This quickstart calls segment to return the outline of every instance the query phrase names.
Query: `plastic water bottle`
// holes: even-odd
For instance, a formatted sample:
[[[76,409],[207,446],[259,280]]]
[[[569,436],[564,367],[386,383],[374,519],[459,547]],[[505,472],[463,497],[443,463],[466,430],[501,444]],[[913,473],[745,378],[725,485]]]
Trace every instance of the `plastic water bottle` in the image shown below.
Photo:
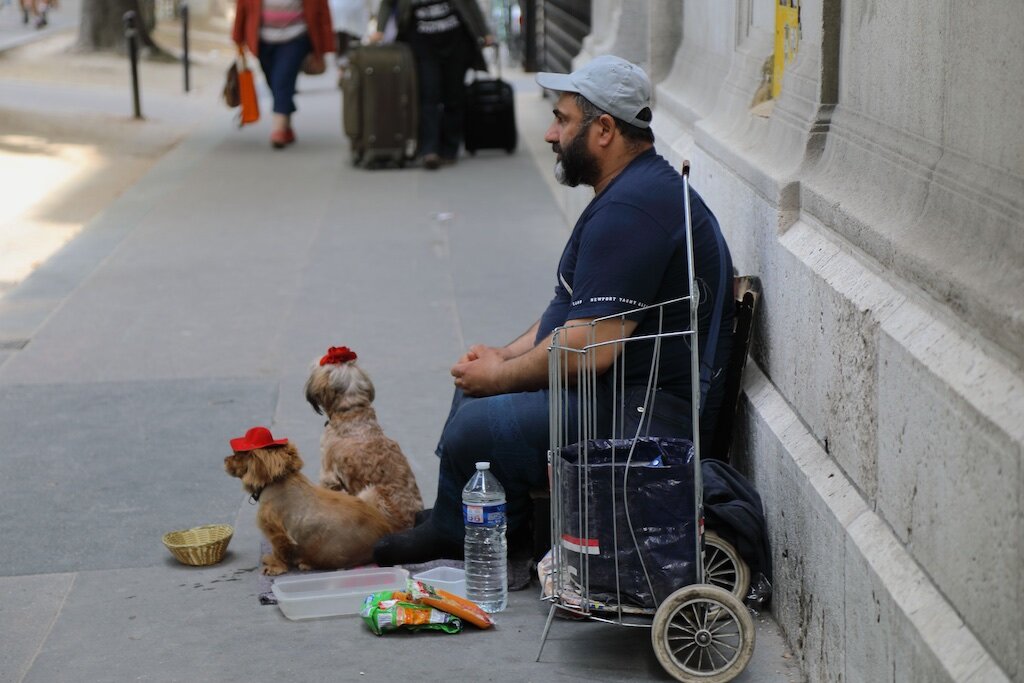
[[[463,490],[463,514],[465,526],[464,562],[465,568],[466,597],[475,602],[485,611],[491,613],[502,611],[507,605],[507,579],[506,508],[505,493],[499,482],[489,470],[490,462],[476,462],[476,471]]]

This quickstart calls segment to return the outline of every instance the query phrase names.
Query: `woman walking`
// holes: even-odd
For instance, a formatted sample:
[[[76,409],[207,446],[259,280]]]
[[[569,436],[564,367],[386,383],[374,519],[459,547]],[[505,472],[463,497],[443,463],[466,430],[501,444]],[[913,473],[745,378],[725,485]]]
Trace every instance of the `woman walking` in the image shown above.
[[[298,73],[307,57],[323,64],[324,54],[334,50],[334,38],[327,0],[237,0],[236,14],[232,37],[236,44],[246,46],[259,60],[267,82],[273,94],[273,117],[271,143],[274,148],[279,149],[296,142],[290,119],[296,110],[294,98]]]

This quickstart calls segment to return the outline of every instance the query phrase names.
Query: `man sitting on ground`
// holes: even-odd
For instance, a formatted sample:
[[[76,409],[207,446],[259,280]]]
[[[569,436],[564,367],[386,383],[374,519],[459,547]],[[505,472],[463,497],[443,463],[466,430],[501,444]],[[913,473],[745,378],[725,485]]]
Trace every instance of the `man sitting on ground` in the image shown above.
[[[475,470],[474,462],[487,459],[506,492],[509,544],[529,525],[531,505],[529,491],[547,487],[547,451],[549,447],[548,349],[555,327],[583,323],[688,295],[688,274],[682,177],[654,149],[649,79],[640,67],[617,57],[603,55],[572,74],[539,73],[535,79],[542,86],[558,93],[553,122],[544,136],[556,155],[555,177],[566,186],[593,186],[595,196],[578,220],[558,265],[555,295],[542,315],[526,332],[503,348],[475,345],[451,368],[456,393],[436,451],[440,458],[439,485],[433,509],[415,528],[380,539],[373,557],[381,565],[418,563],[440,558],[462,558],[464,526],[461,515],[461,490]],[[730,305],[722,306],[715,348],[700,355],[711,371],[701,423],[702,434],[713,429],[722,395],[723,369],[732,346],[732,260],[715,218],[698,194],[690,190],[695,269],[699,290],[699,340],[707,340],[719,291]],[[690,437],[690,364],[686,337],[664,339],[660,354],[658,403],[680,412],[672,425],[660,424],[652,434]],[[561,345],[579,349],[592,342],[689,328],[688,303],[666,307],[664,320],[657,313],[604,321],[572,329],[559,339]],[[632,342],[622,371],[628,396],[645,390],[654,351],[654,342]],[[622,345],[601,346],[593,360],[600,375],[613,366]]]

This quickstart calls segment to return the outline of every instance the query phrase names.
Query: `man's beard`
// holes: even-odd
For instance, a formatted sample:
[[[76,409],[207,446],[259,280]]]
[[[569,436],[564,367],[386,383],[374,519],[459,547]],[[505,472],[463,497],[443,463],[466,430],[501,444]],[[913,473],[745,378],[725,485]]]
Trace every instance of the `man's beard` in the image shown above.
[[[569,187],[575,187],[581,184],[593,186],[597,181],[599,174],[597,161],[587,148],[585,140],[589,125],[574,136],[565,148],[554,142],[552,146],[554,152],[561,155],[561,159],[556,161],[554,168],[554,175],[557,182]]]

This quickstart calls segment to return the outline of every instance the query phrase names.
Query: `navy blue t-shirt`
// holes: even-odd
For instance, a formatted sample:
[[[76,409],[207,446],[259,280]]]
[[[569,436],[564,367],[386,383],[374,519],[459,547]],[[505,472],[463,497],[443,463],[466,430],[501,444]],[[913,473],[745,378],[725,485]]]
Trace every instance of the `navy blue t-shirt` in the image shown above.
[[[555,294],[541,318],[537,338],[537,343],[568,320],[612,315],[686,296],[688,278],[682,176],[652,148],[638,156],[588,205],[579,218],[559,262]],[[690,188],[690,199],[695,265],[699,289],[698,332],[700,341],[707,338],[712,315],[712,309],[724,266],[726,289],[714,366],[715,370],[727,363],[733,328],[732,261],[723,237],[721,244],[725,253],[720,254],[716,220],[697,192]],[[658,387],[681,397],[689,399],[690,360],[686,337],[663,338]],[[666,315],[660,330],[657,309],[642,316],[633,337],[689,329],[688,301],[665,307]],[[625,383],[630,386],[647,384],[654,342],[633,342],[628,345],[624,363]]]

